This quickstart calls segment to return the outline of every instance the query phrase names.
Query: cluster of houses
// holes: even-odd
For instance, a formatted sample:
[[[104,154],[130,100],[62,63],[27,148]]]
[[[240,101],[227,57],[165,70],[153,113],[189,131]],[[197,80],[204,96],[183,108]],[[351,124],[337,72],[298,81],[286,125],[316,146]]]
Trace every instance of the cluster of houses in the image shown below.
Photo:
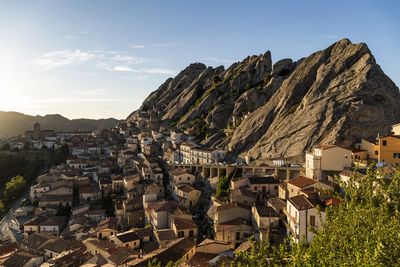
[[[21,235],[19,242],[0,246],[0,266],[146,266],[155,259],[164,266],[171,262],[181,261],[181,266],[219,266],[230,263],[237,252],[250,249],[248,238],[253,237],[257,240],[265,240],[278,244],[288,236],[296,242],[313,240],[316,231],[324,225],[326,209],[341,204],[339,199],[333,196],[340,190],[340,182],[347,182],[357,166],[357,171],[362,174],[362,170],[371,160],[397,165],[400,158],[399,125],[394,125],[394,135],[377,138],[375,142],[364,140],[351,149],[333,145],[320,144],[304,155],[304,165],[299,176],[281,179],[274,175],[259,175],[242,173],[239,166],[229,177],[228,197],[221,197],[216,194],[216,188],[192,166],[207,166],[227,162],[227,152],[222,149],[204,147],[196,143],[193,135],[189,132],[172,131],[162,127],[156,111],[138,112],[132,121],[95,134],[64,135],[61,143],[69,145],[70,154],[66,162],[52,167],[37,178],[29,193],[29,204],[19,207],[14,213],[9,226]],[[40,131],[40,126],[35,125],[34,130],[26,134],[33,142],[54,137],[54,133]]]

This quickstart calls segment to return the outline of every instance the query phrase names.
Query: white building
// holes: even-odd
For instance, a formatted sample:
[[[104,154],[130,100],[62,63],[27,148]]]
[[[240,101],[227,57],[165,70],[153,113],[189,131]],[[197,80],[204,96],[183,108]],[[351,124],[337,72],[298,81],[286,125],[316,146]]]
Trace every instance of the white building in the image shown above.
[[[300,194],[302,195],[295,196],[288,199],[286,208],[284,211],[287,217],[288,225],[289,229],[295,242],[297,243],[302,240],[304,240],[309,243],[312,241],[315,236],[314,230],[318,230],[322,228],[325,221],[325,208],[329,206],[335,205],[339,205],[339,200],[335,198],[331,198],[324,201],[321,201],[316,194],[310,195]]]
[[[351,167],[352,162],[351,158],[352,150],[348,149],[334,145],[319,145],[313,148],[312,152],[306,154],[306,177],[321,180],[325,179],[325,172],[330,171],[343,171],[347,167]]]

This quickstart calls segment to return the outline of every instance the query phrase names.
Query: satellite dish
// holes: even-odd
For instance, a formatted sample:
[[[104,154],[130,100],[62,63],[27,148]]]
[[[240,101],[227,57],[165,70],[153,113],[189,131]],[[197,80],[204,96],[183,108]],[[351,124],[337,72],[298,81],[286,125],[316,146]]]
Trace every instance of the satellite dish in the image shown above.
[[[378,162],[376,165],[376,167],[380,168],[384,166],[384,162]]]

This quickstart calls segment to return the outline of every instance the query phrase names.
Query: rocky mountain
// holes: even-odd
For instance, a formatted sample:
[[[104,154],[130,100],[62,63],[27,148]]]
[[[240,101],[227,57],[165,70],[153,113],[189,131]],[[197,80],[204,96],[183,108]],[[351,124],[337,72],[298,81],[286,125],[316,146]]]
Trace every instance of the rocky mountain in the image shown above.
[[[256,159],[266,159],[301,155],[317,143],[333,143],[349,147],[362,138],[373,139],[379,133],[384,135],[390,133],[390,125],[400,121],[400,90],[380,68],[366,44],[353,44],[347,39],[342,39],[325,49],[314,53],[297,61],[283,59],[272,64],[270,51],[262,55],[248,57],[226,69],[222,66],[216,68],[208,67],[200,63],[191,64],[174,78],[170,78],[146,99],[139,110],[132,113],[127,120],[131,120],[136,112],[152,109],[156,109],[165,124],[183,129],[192,128],[196,130],[198,139],[205,145],[227,148],[236,154],[245,153]]]
[[[84,131],[97,129],[110,128],[114,126],[120,121],[112,118],[96,120],[90,119],[75,119],[71,120],[64,117],[60,115],[56,114],[41,116],[32,116],[16,112],[6,112],[0,111],[0,134],[2,134],[4,138],[6,138],[23,134],[27,130],[31,130],[34,123],[39,122],[42,129],[46,129],[60,131]]]

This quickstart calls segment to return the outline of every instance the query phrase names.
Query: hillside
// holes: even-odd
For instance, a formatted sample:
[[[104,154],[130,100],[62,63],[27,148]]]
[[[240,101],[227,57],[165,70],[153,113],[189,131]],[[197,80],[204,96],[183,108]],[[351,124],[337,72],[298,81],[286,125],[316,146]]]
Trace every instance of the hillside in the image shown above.
[[[174,78],[170,78],[147,98],[138,111],[148,110],[154,108],[158,110],[164,123],[182,129],[193,127],[197,130],[198,138],[205,145],[228,148],[236,154],[245,153],[256,159],[297,156],[319,143],[333,143],[345,146],[351,146],[362,138],[375,138],[378,133],[382,135],[390,133],[390,125],[400,120],[400,95],[398,87],[383,72],[365,43],[353,44],[347,39],[342,39],[325,49],[314,53],[297,61],[290,59],[282,59],[273,64],[269,50],[261,55],[248,57],[226,69],[222,66],[216,68],[208,67],[200,63],[191,64]],[[232,116],[243,120],[238,126],[232,125]],[[134,112],[127,119],[132,120]]]
[[[6,112],[0,111],[0,133],[2,133],[4,138],[6,138],[23,134],[27,130],[31,130],[34,123],[39,122],[42,129],[49,129],[59,131],[87,131],[97,129],[110,128],[116,125],[119,121],[113,118],[96,120],[92,119],[75,119],[71,120],[64,117],[60,115],[56,114],[41,116],[32,116],[16,112]]]

